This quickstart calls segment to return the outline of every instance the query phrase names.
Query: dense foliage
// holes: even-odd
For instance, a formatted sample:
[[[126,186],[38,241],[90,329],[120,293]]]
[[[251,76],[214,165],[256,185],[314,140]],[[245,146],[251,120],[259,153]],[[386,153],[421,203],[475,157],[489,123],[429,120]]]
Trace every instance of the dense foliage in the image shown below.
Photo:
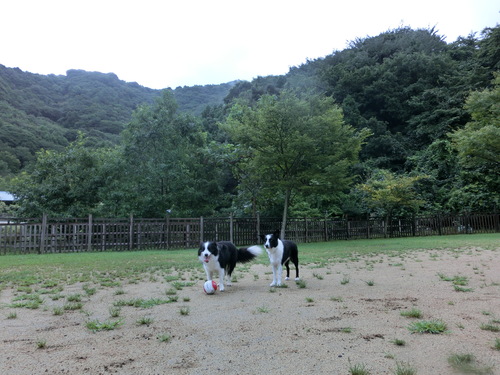
[[[379,35],[355,40],[345,49],[292,68],[286,75],[264,77],[217,86],[169,89],[161,92],[122,82],[112,74],[71,71],[65,77],[39,76],[0,66],[0,175],[4,176],[0,188],[9,189],[17,195],[20,215],[40,215],[43,211],[53,215],[164,216],[167,212],[176,216],[236,214],[309,215],[364,215],[372,213],[388,216],[419,212],[496,210],[499,204],[500,116],[500,27],[485,29],[480,36],[470,35],[448,44],[434,29],[413,29],[402,27]]]
[[[17,173],[35,158],[35,154],[39,149],[61,150],[71,142],[76,140],[79,131],[84,132],[88,139],[87,143],[94,147],[110,146],[120,142],[120,134],[131,119],[132,113],[140,104],[152,104],[156,98],[161,97],[161,90],[155,90],[143,87],[135,83],[129,83],[119,80],[115,74],[107,74],[77,70],[69,70],[65,76],[46,76],[24,72],[19,69],[7,68],[0,64],[0,176]],[[170,89],[183,112],[200,115],[207,105],[218,105],[223,103],[224,98],[235,83],[188,87],[178,87],[174,90]]]

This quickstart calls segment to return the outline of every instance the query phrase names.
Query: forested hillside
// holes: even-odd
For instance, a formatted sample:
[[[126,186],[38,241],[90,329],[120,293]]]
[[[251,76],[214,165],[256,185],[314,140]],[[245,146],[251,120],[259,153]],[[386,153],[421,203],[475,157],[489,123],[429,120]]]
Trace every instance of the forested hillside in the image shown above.
[[[346,49],[292,68],[286,75],[264,77],[211,87],[179,88],[160,92],[120,81],[112,74],[71,71],[64,77],[34,75],[2,67],[0,78],[0,104],[7,110],[0,113],[0,173],[4,174],[3,185],[20,197],[17,214],[36,216],[44,212],[52,215],[163,216],[167,211],[174,216],[213,215],[232,213],[305,216],[378,214],[387,216],[449,211],[460,212],[497,210],[500,202],[500,30],[498,26],[447,44],[435,29],[413,29],[404,27],[352,41]],[[32,152],[39,147],[49,150],[37,153],[35,162]]]
[[[36,151],[43,149],[61,150],[76,138],[79,131],[83,132],[88,136],[87,143],[95,147],[119,143],[119,135],[130,120],[133,111],[141,104],[151,105],[161,94],[161,90],[155,90],[122,81],[114,73],[107,74],[77,70],[69,70],[65,76],[32,74],[0,65],[0,175],[16,173],[30,161],[34,160]],[[221,103],[234,83],[188,87],[177,87],[173,92],[181,111],[196,115],[200,115],[207,105],[216,105]]]

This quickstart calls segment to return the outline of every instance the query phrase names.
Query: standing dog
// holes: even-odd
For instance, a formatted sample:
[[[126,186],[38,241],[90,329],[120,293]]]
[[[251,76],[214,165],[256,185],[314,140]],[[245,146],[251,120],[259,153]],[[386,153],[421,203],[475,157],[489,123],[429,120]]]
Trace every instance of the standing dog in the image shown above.
[[[212,280],[212,273],[217,271],[219,274],[219,287],[220,291],[224,291],[224,279],[227,275],[227,285],[231,285],[231,275],[237,263],[245,263],[253,260],[256,256],[260,255],[262,251],[259,246],[254,246],[247,248],[243,248],[237,249],[235,245],[228,241],[221,241],[219,242],[205,242],[201,244],[198,253],[199,260],[203,263],[207,278],[207,280]]]
[[[261,235],[261,237],[264,242],[264,246],[268,254],[272,268],[273,274],[273,281],[269,286],[281,286],[282,270],[284,264],[285,264],[287,272],[286,280],[289,280],[290,272],[289,262],[292,261],[296,269],[296,276],[295,280],[298,281],[299,279],[298,254],[298,250],[297,246],[294,242],[286,240],[281,240],[279,237],[279,231],[275,231],[273,234]]]

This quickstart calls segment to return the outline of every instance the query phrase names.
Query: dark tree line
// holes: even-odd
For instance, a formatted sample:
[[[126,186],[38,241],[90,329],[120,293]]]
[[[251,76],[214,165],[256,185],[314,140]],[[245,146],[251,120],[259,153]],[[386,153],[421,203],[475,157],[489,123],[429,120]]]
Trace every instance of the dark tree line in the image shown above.
[[[167,211],[176,216],[246,214],[309,216],[378,214],[393,215],[418,212],[467,211],[489,211],[498,209],[500,185],[500,138],[499,109],[500,27],[486,29],[479,35],[469,35],[447,44],[435,29],[412,29],[404,27],[354,41],[345,49],[293,68],[284,76],[259,77],[250,82],[242,81],[217,89],[218,102],[207,102],[203,110],[187,112],[179,107],[179,99],[171,89],[136,107],[128,121],[105,114],[113,107],[120,114],[120,100],[113,97],[112,88],[101,91],[96,103],[105,103],[103,107],[88,105],[81,112],[57,111],[47,103],[33,107],[38,111],[45,107],[46,117],[15,116],[11,110],[9,119],[0,118],[0,128],[31,126],[44,134],[45,150],[16,162],[9,151],[0,150],[0,171],[19,171],[12,180],[5,178],[3,184],[20,197],[18,214],[31,217],[42,214],[80,216],[92,213],[101,216],[164,216]],[[0,102],[26,114],[30,106],[20,99]],[[198,86],[193,103],[199,109],[207,91]],[[92,130],[92,116],[108,119],[99,124],[100,137]],[[64,125],[59,133],[51,122],[42,123],[40,118],[56,118]],[[9,138],[0,136],[0,142],[9,145],[23,143],[10,133]],[[66,92],[85,92],[90,87],[67,86]],[[104,83],[118,80],[111,75],[97,75]],[[68,100],[78,101],[78,95],[70,95]],[[54,85],[54,91],[62,90],[62,86]],[[24,147],[28,155],[30,144],[18,147]]]

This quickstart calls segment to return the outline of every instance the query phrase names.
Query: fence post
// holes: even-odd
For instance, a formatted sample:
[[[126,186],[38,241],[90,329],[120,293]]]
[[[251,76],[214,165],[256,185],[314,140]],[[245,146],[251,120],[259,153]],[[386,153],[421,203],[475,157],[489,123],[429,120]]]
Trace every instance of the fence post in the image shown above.
[[[234,224],[233,221],[233,213],[231,213],[230,216],[230,242],[234,242],[234,236],[233,229],[234,231],[233,224]]]
[[[47,232],[47,215],[43,213],[42,218],[41,234],[40,243],[39,254],[43,254],[45,251],[46,240]]]
[[[167,212],[166,221],[166,245],[167,251],[170,247],[170,216]]]
[[[260,239],[260,214],[258,211],[256,214],[256,227],[257,239],[257,243]]]
[[[324,224],[324,240],[325,242],[328,241],[328,231],[327,224],[328,226],[327,221],[327,216],[325,213]]]
[[[200,218],[200,243],[203,243],[204,239],[204,220],[202,216]]]
[[[93,218],[92,214],[89,214],[88,219],[87,239],[87,251],[91,252],[92,246],[93,228]]]
[[[133,248],[133,229],[134,221],[132,213],[130,216],[129,225],[129,250],[132,250]]]

